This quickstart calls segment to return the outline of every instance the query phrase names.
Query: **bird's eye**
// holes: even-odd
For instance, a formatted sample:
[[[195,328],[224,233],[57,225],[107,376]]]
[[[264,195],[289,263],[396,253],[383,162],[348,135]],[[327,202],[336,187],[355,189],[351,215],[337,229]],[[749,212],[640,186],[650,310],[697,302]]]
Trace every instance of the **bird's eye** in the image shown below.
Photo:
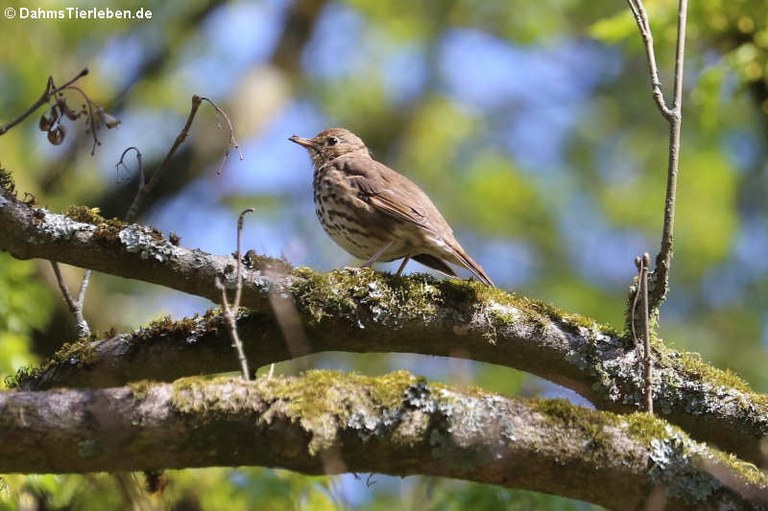
[[[333,136],[327,139],[327,145],[329,146],[333,146],[339,143],[339,139],[337,137]]]

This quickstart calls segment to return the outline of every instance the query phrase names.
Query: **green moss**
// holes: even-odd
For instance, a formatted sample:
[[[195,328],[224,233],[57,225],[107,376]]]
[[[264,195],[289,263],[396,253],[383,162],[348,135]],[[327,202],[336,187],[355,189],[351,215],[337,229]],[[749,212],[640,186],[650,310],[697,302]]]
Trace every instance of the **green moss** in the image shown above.
[[[593,410],[574,405],[566,400],[539,399],[530,401],[532,408],[542,414],[554,427],[561,426],[570,430],[577,429],[583,433],[583,437],[587,444],[583,446],[585,454],[596,461],[612,459],[615,455],[615,441],[612,429],[621,425],[623,421],[622,417],[612,413]]]
[[[292,273],[294,270],[290,263],[283,257],[278,258],[262,254],[257,254],[254,250],[249,250],[242,257],[244,266],[249,269],[257,269],[264,272],[280,275],[284,275]]]
[[[150,380],[140,380],[142,381],[128,382],[126,386],[130,389],[133,395],[134,399],[141,400],[146,399],[149,395],[152,388],[156,383]]]
[[[552,304],[537,300],[524,298],[529,310],[535,311],[551,320],[557,322],[561,325],[572,330],[582,328],[592,331],[594,330],[599,331],[607,335],[618,336],[618,331],[613,327],[609,325],[599,323],[593,319],[577,314],[569,313],[558,308]]]
[[[270,408],[260,419],[269,421],[271,416],[276,413],[284,415],[291,421],[299,423],[311,435],[310,452],[314,454],[327,448],[334,442],[337,431],[343,427],[353,427],[356,416],[379,416],[381,409],[401,407],[405,390],[417,380],[412,374],[403,371],[376,378],[353,374],[344,374],[336,371],[312,370],[297,378],[288,377],[262,378],[253,382],[229,378],[217,378],[207,382],[199,377],[176,380],[173,385],[172,398],[173,405],[179,412],[216,416],[249,407],[255,408],[268,403]],[[372,431],[368,428],[360,433],[370,435]]]
[[[560,423],[569,428],[576,428],[584,432],[587,436],[598,440],[605,439],[604,426],[613,425],[620,423],[621,417],[608,412],[600,412],[575,405],[566,400],[560,399],[537,399],[531,401],[532,408],[541,413],[554,423]]]
[[[97,225],[93,235],[94,239],[109,242],[118,242],[118,236],[121,230],[128,225],[118,219],[114,218],[109,220],[105,220]]]
[[[0,166],[0,192],[2,192],[2,195],[11,198],[16,198],[15,184],[10,172]]]
[[[152,321],[148,326],[137,331],[134,335],[135,341],[145,341],[155,339],[159,337],[185,337],[194,334],[204,333],[209,330],[216,334],[218,330],[213,320],[218,314],[212,312],[211,314],[202,319],[198,314],[190,318],[185,318],[178,320],[174,320],[168,315],[162,317]]]
[[[667,438],[670,425],[665,421],[655,416],[641,412],[635,412],[622,417],[629,424],[628,433],[631,435],[639,442],[644,445],[650,445],[651,440],[657,440]]]
[[[292,279],[291,290],[299,310],[307,314],[312,320],[319,323],[322,319],[346,316],[357,318],[359,322],[377,322],[395,326],[406,320],[426,317],[434,313],[437,305],[443,301],[442,286],[436,286],[433,278],[422,276],[410,276],[401,278],[390,275],[378,273],[368,268],[354,269],[345,268],[322,274],[307,268],[296,268],[293,274],[299,278]]]
[[[316,418],[332,415],[345,419],[355,411],[355,407],[350,405],[349,400],[360,401],[356,395],[361,387],[365,387],[368,391],[364,397],[377,407],[388,407],[400,405],[406,388],[418,379],[407,371],[399,371],[377,378],[354,374],[347,374],[330,370],[309,370],[300,378],[277,378],[262,380],[263,389],[271,394],[291,402],[286,409],[292,418],[300,418],[311,423]]]
[[[76,365],[82,367],[86,367],[96,360],[96,353],[92,342],[88,339],[84,339],[79,341],[71,343],[65,343],[56,353],[37,368],[23,368],[19,369],[13,378],[6,378],[5,383],[9,388],[18,388],[33,383],[53,367],[62,366],[71,366]]]
[[[715,451],[715,461],[725,466],[729,472],[737,474],[742,478],[744,482],[756,489],[763,492],[767,489],[766,482],[766,474],[755,465],[744,461],[732,454],[724,453],[720,451]]]
[[[348,294],[340,292],[340,287],[347,282],[331,277],[336,272],[343,280],[343,271],[339,270],[326,274],[319,273],[304,267],[294,269],[294,275],[300,278],[294,280],[291,285],[291,292],[295,299],[298,307],[309,313],[310,318],[318,323],[327,316],[342,315],[355,309],[355,303]]]
[[[71,205],[65,210],[64,215],[76,221],[94,225],[98,225],[106,221],[104,218],[100,216],[100,208],[89,208],[85,206],[77,205]]]
[[[96,224],[96,228],[93,235],[95,239],[105,241],[110,243],[115,242],[120,242],[120,233],[128,229],[134,229],[130,232],[140,233],[147,236],[151,241],[160,242],[166,241],[162,233],[155,228],[126,223],[116,217],[108,220],[103,220]],[[92,215],[91,219],[97,218]]]
[[[752,394],[753,392],[747,383],[732,372],[728,370],[722,370],[705,363],[701,358],[700,354],[689,352],[677,352],[677,362],[682,368],[685,373],[693,379],[708,383],[715,387],[730,387],[745,393]]]
[[[4,387],[11,390],[22,388],[27,382],[36,381],[42,373],[42,369],[39,367],[20,367],[13,376],[8,376],[4,378],[3,383]]]
[[[76,364],[86,366],[93,362],[97,356],[92,342],[88,340],[84,340],[71,343],[65,343],[55,354],[53,358],[62,363]]]
[[[568,313],[549,303],[510,293],[498,289],[481,286],[478,290],[475,298],[486,304],[498,304],[509,307],[508,313],[504,314],[504,308],[495,307],[488,309],[494,318],[503,324],[522,320],[530,323],[537,328],[545,328],[554,322],[560,327],[583,336],[582,328],[591,331],[598,331],[606,335],[617,336],[617,331],[609,325],[601,324],[590,318],[576,314]],[[525,316],[510,312],[513,310],[525,312]]]

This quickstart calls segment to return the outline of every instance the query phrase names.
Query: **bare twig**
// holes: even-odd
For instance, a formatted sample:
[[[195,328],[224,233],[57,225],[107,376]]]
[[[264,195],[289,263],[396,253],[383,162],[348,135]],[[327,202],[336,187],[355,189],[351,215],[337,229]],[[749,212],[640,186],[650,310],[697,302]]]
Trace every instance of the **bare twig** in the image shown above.
[[[66,284],[63,279],[63,275],[61,273],[60,268],[57,262],[51,260],[51,264],[59,286],[62,293],[65,301],[70,310],[74,313],[76,308],[76,305],[72,297]]]
[[[154,188],[157,184],[162,171],[174,155],[189,134],[190,129],[202,101],[201,97],[197,95],[193,95],[192,100],[192,105],[185,124],[164,159],[153,173],[149,180],[141,186],[126,214],[126,221],[130,222],[135,219],[140,209],[143,200]]]
[[[646,403],[646,409],[648,413],[653,414],[653,362],[650,341],[650,337],[648,291],[648,267],[650,263],[650,257],[648,253],[644,253],[642,257],[636,257],[635,262],[638,272],[638,282],[631,309],[631,321],[633,338],[637,349],[640,345],[635,326],[637,319],[637,307],[639,303],[642,307],[642,314],[640,318],[640,323],[642,327],[643,339],[643,369]]]
[[[665,102],[661,83],[657,66],[653,41],[653,37],[647,13],[643,5],[642,0],[626,0],[634,16],[644,43],[648,62],[653,97],[659,110],[666,119],[670,120],[674,114],[672,110],[668,108]]]
[[[233,310],[230,306],[227,297],[226,288],[219,278],[216,276],[216,286],[221,292],[222,307],[228,332],[232,341],[232,346],[236,349],[241,368],[242,375],[245,380],[250,381],[250,372],[247,359],[245,355],[242,342],[237,332],[235,314]]]
[[[60,87],[56,87],[51,76],[49,77],[46,88],[40,98],[15,120],[0,129],[0,136],[24,120],[40,107],[46,104],[50,104],[49,110],[41,116],[39,123],[40,130],[48,133],[47,137],[49,142],[54,145],[60,145],[65,139],[67,130],[61,121],[65,118],[74,121],[87,116],[87,131],[91,133],[93,141],[91,155],[95,154],[96,148],[102,144],[97,135],[100,127],[105,126],[109,129],[117,127],[120,123],[119,119],[108,114],[98,105],[80,88],[73,84],[80,78],[88,73],[87,67],[81,71],[78,75]],[[82,108],[74,109],[69,106],[64,92],[74,91],[81,96],[84,102]]]
[[[55,86],[52,77],[49,77],[46,87],[39,99],[34,103],[24,112],[18,117],[4,126],[0,127],[0,136],[4,134],[11,129],[23,121],[41,106],[49,102],[50,98],[59,92],[69,87],[78,80],[88,74],[89,72],[88,68],[84,68],[73,78],[60,87]]]
[[[77,303],[82,309],[82,306],[89,283],[92,270],[86,270],[81,281],[81,284],[78,293],[78,299]]]
[[[88,129],[90,130],[93,141],[92,146],[91,155],[94,155],[97,146],[101,145],[97,133],[99,126],[104,114],[103,109],[97,105],[94,104],[83,90],[75,86],[71,86],[67,89],[78,92],[83,98],[87,109]],[[96,111],[101,112],[101,116],[96,114]]]
[[[241,237],[244,221],[244,217],[246,214],[254,212],[254,208],[247,208],[241,212],[238,218],[237,227],[236,254],[235,253],[236,261],[236,292],[234,305],[235,309],[239,308],[242,294],[242,283],[241,272],[242,266]]]
[[[205,97],[201,97],[201,100],[209,103],[217,111],[217,117],[223,117],[228,126],[229,132],[229,145],[230,146],[238,151],[240,160],[244,161],[244,156],[241,150],[238,142],[234,134],[234,128],[230,118],[216,103],[209,98]],[[229,156],[229,147],[228,148],[223,157],[217,170],[217,175],[221,172]],[[221,130],[221,125],[217,124],[217,129]]]
[[[250,373],[247,360],[242,343],[237,330],[235,313],[239,310],[242,292],[241,261],[241,235],[244,222],[244,216],[248,213],[253,212],[254,208],[248,208],[239,214],[237,225],[237,232],[236,251],[235,255],[236,261],[236,287],[235,298],[232,308],[228,302],[226,288],[218,276],[216,278],[216,286],[221,290],[223,315],[234,347],[236,349],[244,380],[250,380]]]
[[[142,154],[138,148],[134,146],[131,146],[124,150],[119,160],[115,166],[118,173],[121,166],[127,170],[129,170],[125,162],[125,158],[129,151],[135,151],[138,166],[139,178],[139,188],[137,192],[138,194],[145,183],[145,175],[143,167],[142,158]],[[118,179],[119,182],[119,176]]]
[[[86,292],[92,271],[87,269],[83,276],[79,290],[77,300],[74,300],[64,280],[59,266],[57,262],[51,260],[51,263],[57,282],[65,301],[71,313],[75,316],[78,338],[86,338],[90,336],[90,329],[88,324],[83,315],[83,306]]]
[[[657,316],[659,307],[663,302],[669,289],[669,274],[672,256],[677,180],[679,169],[680,139],[681,130],[683,73],[687,12],[687,0],[679,0],[677,35],[672,108],[666,106],[656,63],[651,30],[646,11],[641,0],[627,0],[634,16],[645,45],[654,100],[661,113],[670,125],[667,177],[667,188],[664,215],[664,222],[660,249],[655,261],[656,267],[650,278],[649,307],[651,316]]]
[[[143,176],[140,180],[139,189],[126,215],[126,221],[130,222],[134,220],[138,214],[144,199],[154,188],[158,182],[162,171],[167,165],[175,154],[178,149],[188,136],[192,124],[202,102],[205,101],[212,105],[216,111],[218,116],[223,117],[227,123],[229,129],[230,145],[237,149],[242,161],[244,158],[238,142],[234,135],[234,130],[233,125],[228,115],[210,99],[206,97],[199,96],[195,94],[192,98],[192,105],[185,124],[168,152],[163,160],[146,182]],[[225,153],[217,171],[219,173],[227,159],[229,152],[229,148]]]

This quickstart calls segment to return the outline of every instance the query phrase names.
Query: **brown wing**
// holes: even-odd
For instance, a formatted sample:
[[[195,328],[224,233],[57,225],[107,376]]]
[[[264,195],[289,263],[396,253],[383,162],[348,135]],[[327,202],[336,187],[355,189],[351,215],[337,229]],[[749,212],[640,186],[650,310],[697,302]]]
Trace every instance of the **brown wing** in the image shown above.
[[[399,220],[411,223],[436,233],[442,232],[452,234],[452,230],[427,195],[415,184],[407,178],[379,162],[368,158],[350,157],[338,163],[341,169],[345,171],[367,201],[375,208]]]
[[[448,248],[446,256],[451,255],[447,260],[463,266],[472,272],[485,284],[493,286],[492,281],[485,272],[463,249],[453,235],[453,231],[429,198],[419,187],[410,180],[381,163],[369,158],[358,156],[340,157],[334,164],[349,175],[351,182],[357,186],[366,201],[378,210],[396,219],[414,224],[435,234],[444,240]],[[414,254],[412,258],[426,265],[449,275],[455,276],[455,272],[439,258],[429,254]]]

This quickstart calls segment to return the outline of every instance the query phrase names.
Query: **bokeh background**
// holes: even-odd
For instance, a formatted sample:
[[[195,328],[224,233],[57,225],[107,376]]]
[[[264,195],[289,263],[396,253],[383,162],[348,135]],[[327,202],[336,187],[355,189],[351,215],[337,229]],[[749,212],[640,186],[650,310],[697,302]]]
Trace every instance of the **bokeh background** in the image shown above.
[[[130,170],[115,168],[122,152],[131,145],[140,148],[146,170],[155,169],[185,122],[193,93],[209,97],[230,113],[245,159],[231,151],[221,173],[216,173],[229,140],[211,108],[203,107],[189,138],[165,172],[140,221],[182,236],[182,245],[224,255],[234,250],[236,216],[245,206],[257,209],[247,220],[243,246],[320,270],[358,264],[326,237],[315,219],[311,196],[311,166],[305,151],[286,140],[292,133],[308,137],[327,127],[342,126],[359,133],[379,159],[408,175],[431,195],[464,246],[500,286],[620,328],[635,255],[658,250],[663,208],[668,128],[651,99],[644,50],[626,3],[611,0],[415,0],[87,1],[6,2],[4,7],[46,9],[103,7],[152,10],[153,19],[128,21],[0,19],[0,125],[16,117],[39,97],[50,74],[61,84],[87,65],[91,73],[77,85],[123,122],[117,130],[103,130],[94,155],[83,122],[69,125],[64,144],[52,147],[37,126],[38,114],[0,138],[0,164],[13,173],[19,190],[34,195],[40,204],[60,213],[71,203],[99,207],[105,217],[123,217],[136,191],[135,160],[127,159]],[[768,14],[763,0],[708,0],[691,2],[684,99],[683,141],[672,290],[661,314],[660,334],[673,348],[696,352],[715,366],[736,372],[760,392],[768,390],[768,222],[766,213],[768,121]],[[4,476],[0,488],[0,510],[47,503],[47,509],[389,509],[499,509],[593,509],[589,505],[548,496],[423,477],[348,476],[320,478],[264,469],[210,469],[167,472],[165,492],[147,496],[140,476]],[[15,260],[0,252],[0,375],[12,375],[19,367],[33,365],[76,336],[47,262]],[[441,381],[472,384],[510,394],[563,397],[589,405],[571,393],[517,371],[466,362],[416,356],[324,354],[313,357],[310,364],[378,374],[402,367]],[[99,274],[94,275],[84,311],[94,330],[130,330],[168,313],[176,318],[201,312],[215,304],[153,286]],[[670,89],[677,5],[673,0],[648,0],[665,91]],[[64,268],[70,285],[76,288],[81,270]],[[287,375],[298,369],[286,362],[276,370]],[[425,271],[413,262],[408,271]]]

